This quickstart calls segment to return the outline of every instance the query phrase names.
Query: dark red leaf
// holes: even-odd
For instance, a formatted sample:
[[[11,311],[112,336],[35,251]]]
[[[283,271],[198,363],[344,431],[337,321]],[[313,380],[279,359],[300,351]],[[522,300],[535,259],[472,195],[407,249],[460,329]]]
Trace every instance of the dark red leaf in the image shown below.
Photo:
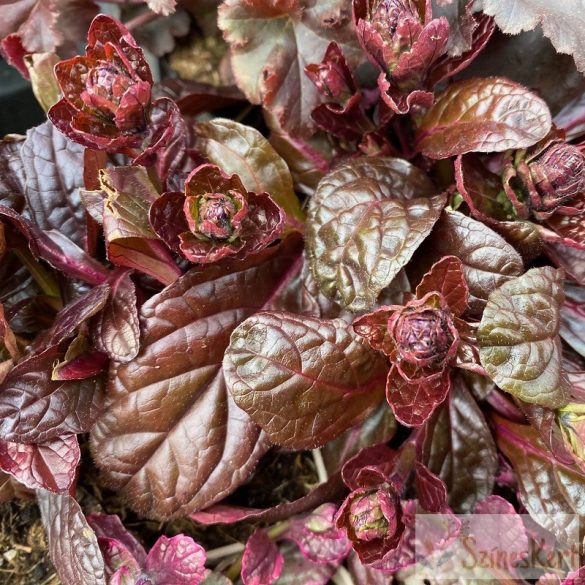
[[[101,410],[103,399],[103,379],[99,377],[88,380],[57,382],[51,380],[51,372],[53,364],[60,354],[59,348],[54,347],[41,354],[27,358],[11,370],[0,387],[0,435],[3,439],[22,443],[39,442],[47,442],[68,433],[84,433],[90,430]]]
[[[444,255],[453,255],[459,258],[463,264],[465,278],[469,288],[470,296],[469,300],[470,310],[474,313],[481,313],[490,292],[524,271],[522,259],[518,252],[499,235],[487,226],[458,212],[445,210],[419,256],[414,259],[420,263],[440,260]]]
[[[357,337],[348,323],[340,319],[328,321],[309,317],[299,317],[291,313],[274,313],[259,313],[248,319],[234,331],[223,362],[226,383],[235,401],[267,434],[272,442],[291,448],[312,448],[324,444],[364,418],[381,401],[387,369],[384,359],[373,352],[361,338]]]
[[[423,456],[423,461],[431,471],[440,476],[448,488],[449,505],[458,513],[471,512],[477,501],[491,494],[494,486],[494,478],[497,471],[497,453],[490,429],[479,407],[468,390],[461,375],[455,375],[447,402],[437,410],[433,417],[427,422],[421,436]]]
[[[140,338],[140,331],[135,288],[128,271],[119,271],[111,282],[111,292],[103,309],[96,318],[93,325],[93,339],[97,348],[106,353],[114,360],[125,363],[135,358],[139,350]]]
[[[393,158],[363,157],[339,165],[321,181],[309,204],[307,224],[307,254],[316,281],[321,291],[328,297],[354,312],[372,308],[382,290],[389,285],[430,232],[444,206],[445,198],[441,195],[435,195],[436,189],[425,174],[405,160]]]
[[[25,201],[24,191],[25,193],[26,178],[21,153],[21,149],[23,141],[23,137],[9,136],[0,141],[0,205],[13,208],[20,213]]]
[[[123,545],[132,555],[140,565],[143,565],[146,559],[146,553],[143,547],[133,535],[126,529],[118,516],[93,512],[87,516],[87,521],[99,539],[100,537],[114,539]]]
[[[578,517],[584,513],[584,503],[581,497],[585,484],[585,475],[578,465],[568,466],[555,459],[542,442],[537,431],[530,426],[513,423],[498,416],[493,416],[495,435],[498,446],[513,466],[518,482],[519,492],[522,503],[536,522],[551,532],[563,542],[570,538],[578,524]]]
[[[197,585],[203,580],[205,569],[205,550],[189,536],[181,534],[171,538],[160,536],[147,555],[144,565],[144,569],[149,579],[158,585]]]
[[[420,426],[429,418],[437,406],[444,401],[450,391],[450,375],[449,370],[439,372],[435,374],[419,378],[410,382],[400,375],[396,366],[393,366],[388,375],[386,390],[386,396],[397,420],[407,426]]]
[[[443,512],[447,506],[447,489],[445,483],[436,475],[429,470],[428,467],[417,461],[416,464],[416,474],[415,476],[417,497],[422,508],[427,512],[431,514],[438,514]]]
[[[101,284],[107,279],[109,272],[103,265],[90,256],[64,235],[55,230],[43,232],[34,224],[11,209],[0,205],[0,217],[9,221],[26,239],[33,255],[46,261],[52,266],[72,278],[78,278],[92,285]]]
[[[86,225],[84,211],[80,203],[78,189],[83,186],[83,148],[69,141],[48,121],[28,131],[26,139],[22,146],[21,153],[26,179],[25,196],[31,216],[37,226],[43,230],[57,229],[62,234],[80,246],[84,246]]]
[[[104,206],[103,222],[109,260],[115,264],[139,270],[155,278],[164,284],[171,284],[182,274],[167,249],[152,230],[148,218],[149,207],[159,196],[145,169],[141,166],[112,168],[100,171],[100,183],[107,196]]]
[[[106,409],[92,433],[92,447],[95,459],[109,484],[128,498],[134,508],[149,516],[164,517],[192,512],[218,501],[246,480],[267,445],[258,428],[233,402],[226,388],[221,367],[221,361],[231,333],[240,322],[269,303],[289,277],[289,269],[300,253],[300,241],[294,237],[241,263],[227,262],[202,269],[194,268],[175,283],[150,299],[142,307],[140,313],[144,328],[141,351],[133,361],[112,368]]]
[[[427,293],[435,291],[441,294],[455,316],[459,316],[467,309],[469,293],[463,270],[464,268],[461,260],[454,256],[446,256],[434,264],[431,269],[423,278],[416,289],[416,296],[420,299]]]
[[[73,336],[80,326],[103,309],[107,301],[110,294],[110,287],[106,283],[95,287],[86,293],[70,303],[58,313],[51,328],[40,337],[36,342],[37,347],[41,349],[52,346],[57,346],[67,339]]]

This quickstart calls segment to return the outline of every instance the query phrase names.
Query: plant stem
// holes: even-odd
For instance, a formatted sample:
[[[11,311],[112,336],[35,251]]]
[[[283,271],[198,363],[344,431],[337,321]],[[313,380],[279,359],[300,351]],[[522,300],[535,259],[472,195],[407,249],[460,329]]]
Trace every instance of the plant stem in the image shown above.
[[[39,263],[36,260],[28,249],[24,248],[14,249],[14,252],[19,259],[26,267],[44,294],[50,297],[54,297],[60,300],[60,288],[52,273]]]
[[[328,478],[328,474],[324,462],[320,449],[313,449],[312,454],[318,477],[319,483],[321,484],[327,482]]]
[[[332,582],[336,585],[354,585],[354,582],[350,574],[345,567],[341,565],[331,579]]]
[[[126,28],[131,31],[139,27],[149,23],[161,17],[162,16],[149,10],[143,12],[132,18],[129,21],[125,23]]]
[[[207,552],[206,555],[207,560],[212,562],[217,561],[225,557],[236,554],[242,553],[244,550],[244,544],[237,542],[232,544],[227,545],[213,549]]]

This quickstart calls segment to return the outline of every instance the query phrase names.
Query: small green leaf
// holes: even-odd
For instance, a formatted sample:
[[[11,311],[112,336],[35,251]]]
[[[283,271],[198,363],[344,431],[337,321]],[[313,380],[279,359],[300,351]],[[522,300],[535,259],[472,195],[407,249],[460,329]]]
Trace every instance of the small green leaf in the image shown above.
[[[480,360],[487,373],[496,384],[516,397],[527,402],[555,408],[566,404],[568,383],[563,373],[561,341],[558,334],[560,323],[560,307],[564,299],[563,284],[563,272],[550,267],[534,268],[501,286],[490,294],[477,334],[480,350]]]

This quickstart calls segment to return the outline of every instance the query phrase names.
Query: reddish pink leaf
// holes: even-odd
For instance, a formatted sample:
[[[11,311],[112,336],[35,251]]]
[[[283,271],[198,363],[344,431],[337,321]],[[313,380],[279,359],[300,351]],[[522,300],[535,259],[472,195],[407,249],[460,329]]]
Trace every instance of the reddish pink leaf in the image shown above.
[[[241,575],[244,585],[270,585],[276,581],[281,573],[284,562],[284,559],[277,546],[266,534],[265,530],[257,529],[247,541],[245,550],[242,559],[242,568]]]
[[[203,581],[205,570],[204,566],[206,557],[204,549],[188,536],[182,534],[169,538],[161,536],[150,550],[145,561],[144,568],[149,578],[158,585],[197,585]]]
[[[76,435],[63,435],[46,443],[38,444],[26,444],[16,443],[0,440],[0,468],[9,473],[26,486],[32,489],[45,489],[53,492],[62,493],[67,492],[75,482],[77,468],[80,458],[80,451]]]

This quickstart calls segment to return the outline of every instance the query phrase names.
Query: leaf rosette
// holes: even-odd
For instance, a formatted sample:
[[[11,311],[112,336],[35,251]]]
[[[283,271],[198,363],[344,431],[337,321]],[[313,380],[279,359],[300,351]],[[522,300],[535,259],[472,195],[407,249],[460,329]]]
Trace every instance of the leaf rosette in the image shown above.
[[[461,331],[465,333],[466,323],[458,318],[467,307],[468,290],[463,274],[463,265],[457,258],[450,256],[436,263],[417,288],[416,297],[401,305],[383,306],[373,312],[357,318],[353,324],[356,333],[366,339],[373,348],[385,354],[392,365],[387,380],[386,393],[387,399],[397,419],[407,426],[418,426],[425,422],[448,394],[450,386],[450,369],[456,358],[461,345]]]
[[[149,214],[152,228],[170,247],[192,262],[204,264],[217,261],[224,257],[237,255],[241,257],[265,248],[279,237],[284,224],[284,212],[267,193],[256,193],[247,191],[237,174],[229,176],[213,164],[203,164],[196,168],[188,177],[185,184],[185,193],[167,192],[152,203]]]
[[[55,74],[64,97],[48,111],[49,117],[58,129],[71,139],[88,147],[116,151],[128,147],[135,147],[141,144],[144,132],[148,124],[151,104],[152,73],[143,53],[130,33],[120,22],[104,15],[99,15],[93,21],[88,32],[88,43],[85,56],[77,56],[59,63],[55,67]]]

